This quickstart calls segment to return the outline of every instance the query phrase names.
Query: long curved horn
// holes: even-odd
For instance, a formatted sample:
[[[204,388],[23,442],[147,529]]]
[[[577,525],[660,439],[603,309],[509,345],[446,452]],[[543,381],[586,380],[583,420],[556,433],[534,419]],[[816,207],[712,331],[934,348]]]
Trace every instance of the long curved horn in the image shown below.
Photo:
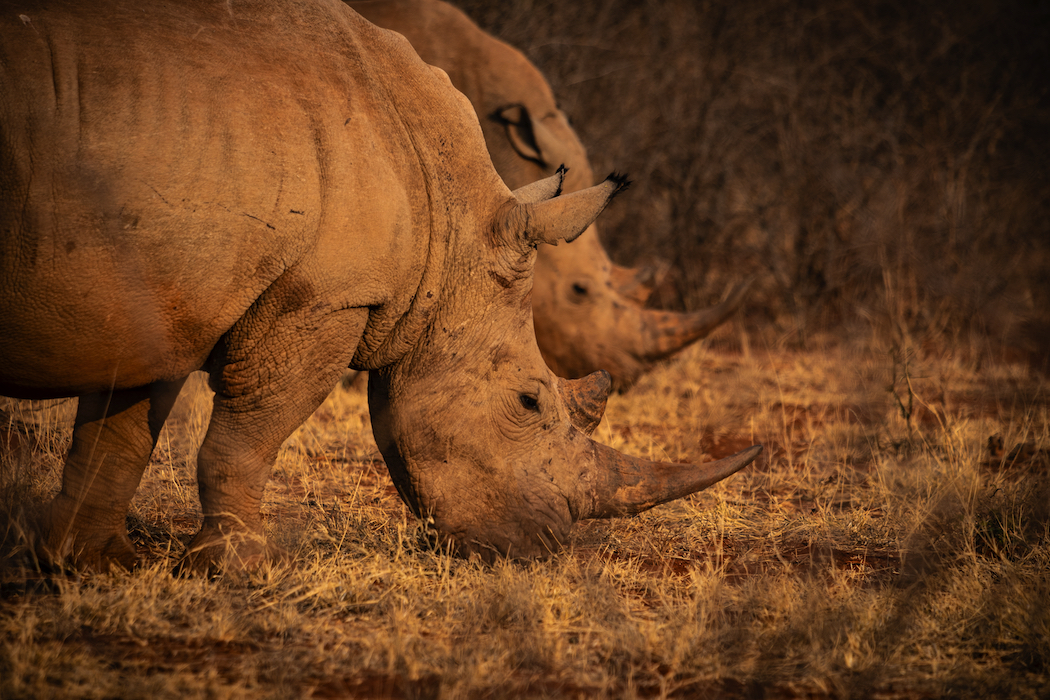
[[[752,462],[762,451],[762,445],[755,445],[732,456],[700,465],[654,462],[647,459],[627,456],[611,448],[592,441],[594,461],[591,470],[582,475],[576,497],[571,503],[576,519],[614,517],[636,514],[657,505],[703,490],[738,471]]]
[[[640,341],[640,356],[646,360],[657,361],[673,354],[692,343],[706,336],[730,317],[741,305],[753,281],[749,279],[736,285],[725,300],[710,308],[690,313],[683,313],[647,310],[643,312],[642,324],[642,337]]]
[[[604,414],[611,386],[611,376],[606,370],[599,370],[580,379],[574,380],[562,378],[557,379],[559,391],[568,411],[571,423],[579,430],[588,435],[592,434],[600,422]]]

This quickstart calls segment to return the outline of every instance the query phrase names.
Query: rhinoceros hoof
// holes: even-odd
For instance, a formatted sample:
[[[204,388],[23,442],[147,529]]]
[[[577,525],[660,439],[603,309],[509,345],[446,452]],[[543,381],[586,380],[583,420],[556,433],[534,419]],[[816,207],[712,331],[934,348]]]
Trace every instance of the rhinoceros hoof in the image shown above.
[[[85,510],[70,509],[61,497],[56,499],[36,513],[28,513],[27,544],[36,556],[38,565],[44,570],[59,571],[71,569],[83,572],[105,573],[114,568],[130,570],[139,564],[138,554],[126,531],[123,518],[93,518]]]
[[[225,573],[245,572],[255,570],[268,563],[286,561],[289,557],[283,549],[267,541],[263,534],[247,532],[223,533],[216,530],[204,529],[191,542],[183,559],[175,568],[176,575],[197,575],[214,576]]]
[[[113,569],[121,569],[130,570],[136,567],[140,561],[136,549],[124,531],[107,535],[77,533],[63,535],[50,532],[40,537],[35,544],[34,548],[40,567],[45,570],[58,571],[70,568],[83,572],[105,573]]]
[[[141,561],[135,547],[128,537],[126,533],[119,533],[108,538],[102,546],[96,559],[93,554],[90,565],[91,570],[106,571],[116,568],[122,568],[130,571],[139,565]]]

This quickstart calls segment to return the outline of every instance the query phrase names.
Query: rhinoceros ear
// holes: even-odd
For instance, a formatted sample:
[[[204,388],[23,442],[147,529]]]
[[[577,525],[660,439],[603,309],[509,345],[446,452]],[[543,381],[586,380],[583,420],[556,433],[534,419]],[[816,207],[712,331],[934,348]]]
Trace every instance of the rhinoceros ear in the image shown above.
[[[514,190],[512,193],[519,204],[532,204],[544,201],[559,196],[561,192],[567,168],[562,163],[554,175],[537,181]]]
[[[527,108],[521,104],[512,104],[499,109],[489,117],[504,126],[508,140],[515,151],[522,158],[535,163],[545,169],[559,160],[552,159],[558,150],[559,140],[544,124],[542,120],[533,120]]]
[[[533,203],[520,203],[507,211],[502,222],[504,237],[533,247],[541,243],[556,245],[561,239],[570,242],[580,235],[596,218],[616,195],[628,187],[630,183],[625,176],[613,173],[603,182],[587,189]]]

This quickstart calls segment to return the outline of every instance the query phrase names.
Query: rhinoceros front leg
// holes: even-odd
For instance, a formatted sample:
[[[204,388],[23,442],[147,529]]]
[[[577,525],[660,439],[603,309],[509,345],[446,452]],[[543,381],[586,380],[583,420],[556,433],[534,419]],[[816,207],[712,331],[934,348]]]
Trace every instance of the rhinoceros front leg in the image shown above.
[[[137,561],[136,551],[128,536],[125,522],[128,506],[137,488],[163,425],[186,379],[173,382],[156,383],[147,387],[81,396],[74,425],[72,444],[65,463],[60,491],[44,509],[39,520],[37,549],[42,561],[58,564],[71,561],[77,568],[104,571],[116,564],[130,569]]]
[[[203,527],[190,544],[180,569],[201,572],[254,568],[266,560],[280,557],[280,551],[266,541],[260,508],[265,485],[281,444],[301,425],[326,398],[346,370],[367,318],[367,309],[346,310],[320,318],[296,316],[271,317],[262,309],[258,315],[232,329],[218,350],[211,371],[211,385],[216,392],[210,425],[198,455],[198,484],[203,517]]]

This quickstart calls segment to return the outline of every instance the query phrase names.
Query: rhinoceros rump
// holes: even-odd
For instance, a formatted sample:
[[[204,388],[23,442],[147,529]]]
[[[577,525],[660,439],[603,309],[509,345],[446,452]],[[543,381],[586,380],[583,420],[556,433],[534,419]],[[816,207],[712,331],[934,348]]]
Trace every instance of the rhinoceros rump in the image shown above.
[[[551,174],[562,163],[569,168],[565,186],[569,192],[589,187],[595,181],[583,146],[556,103],[550,87],[536,67],[516,49],[481,30],[462,11],[440,0],[353,0],[348,3],[369,20],[404,34],[425,61],[446,70],[454,85],[470,99],[481,120],[486,143],[498,173],[509,187],[517,188]],[[610,372],[615,389],[626,389],[653,365],[711,333],[741,306],[750,283],[737,284],[722,302],[709,309],[684,314],[645,309],[639,302],[642,272],[615,266],[602,247],[594,224],[571,247],[541,246],[535,273],[533,308],[538,344],[549,367],[559,376],[580,377],[602,368]]]
[[[650,465],[597,445],[571,424],[592,422],[607,392],[601,375],[565,385],[546,368],[534,339],[530,299],[536,247],[582,233],[622,185],[616,177],[576,193],[550,198],[561,186],[561,174],[514,197],[492,168],[475,114],[443,73],[424,64],[402,37],[375,27],[335,0],[290,3],[279,0],[25,1],[0,5],[0,393],[23,398],[81,396],[60,490],[41,517],[36,544],[41,555],[95,569],[136,561],[124,524],[127,508],[179,388],[190,372],[204,368],[215,393],[212,417],[199,452],[197,474],[204,521],[187,554],[190,567],[251,566],[268,554],[259,508],[265,481],[282,441],[321,403],[346,367],[370,371],[369,398],[377,442],[404,499],[461,552],[540,556],[557,548],[575,519],[629,513],[707,486],[753,460],[759,447],[706,466]]]

